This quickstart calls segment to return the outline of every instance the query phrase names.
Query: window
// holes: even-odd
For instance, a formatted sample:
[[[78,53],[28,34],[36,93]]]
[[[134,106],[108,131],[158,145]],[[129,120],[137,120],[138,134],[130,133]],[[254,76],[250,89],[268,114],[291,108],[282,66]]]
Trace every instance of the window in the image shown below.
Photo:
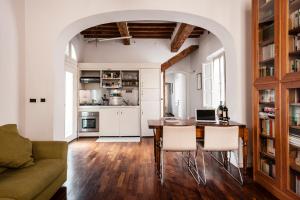
[[[69,42],[66,46],[65,51],[65,55],[68,56],[70,55]]]
[[[76,61],[77,61],[77,57],[76,50],[73,44],[71,42],[71,58]]]
[[[76,50],[75,46],[70,42],[69,42],[66,47],[65,50],[65,56],[66,56],[76,61],[77,61],[77,57]]]
[[[208,63],[204,63],[202,66],[203,78],[203,106],[206,107],[216,108],[220,105],[220,101],[225,102],[225,55],[223,50],[218,50],[217,52],[208,57],[209,61]]]

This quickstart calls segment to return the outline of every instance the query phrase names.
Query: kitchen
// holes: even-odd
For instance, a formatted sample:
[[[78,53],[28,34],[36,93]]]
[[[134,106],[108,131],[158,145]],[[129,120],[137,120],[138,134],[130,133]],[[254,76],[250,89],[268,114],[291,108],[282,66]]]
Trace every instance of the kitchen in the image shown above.
[[[110,63],[78,63],[78,108],[78,137],[132,137],[153,136],[152,131],[147,126],[147,120],[153,118],[160,118],[160,64],[148,64]]]

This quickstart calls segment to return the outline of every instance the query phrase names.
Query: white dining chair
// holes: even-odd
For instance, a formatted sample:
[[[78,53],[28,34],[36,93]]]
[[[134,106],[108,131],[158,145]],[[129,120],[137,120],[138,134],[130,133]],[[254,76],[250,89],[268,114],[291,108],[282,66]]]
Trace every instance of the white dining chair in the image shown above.
[[[194,126],[164,126],[163,129],[163,134],[161,147],[161,182],[163,185],[164,179],[164,152],[168,151],[177,152],[183,152],[183,158],[187,165],[189,171],[198,184],[200,183],[200,178],[197,165],[196,158],[197,145],[196,138],[196,127]]]
[[[204,144],[200,144],[201,149],[202,153],[203,165],[204,184],[206,184],[206,178],[204,152],[209,152],[211,153],[216,152],[220,152],[222,156],[223,162],[221,162],[217,161],[222,165],[226,172],[242,185],[243,183],[243,178],[239,167],[237,167],[239,172],[240,180],[233,176],[224,165],[224,161],[223,152],[229,152],[229,155],[233,154],[236,162],[238,165],[238,154],[237,154],[239,147],[239,128],[238,126],[222,127],[206,126],[204,130]]]

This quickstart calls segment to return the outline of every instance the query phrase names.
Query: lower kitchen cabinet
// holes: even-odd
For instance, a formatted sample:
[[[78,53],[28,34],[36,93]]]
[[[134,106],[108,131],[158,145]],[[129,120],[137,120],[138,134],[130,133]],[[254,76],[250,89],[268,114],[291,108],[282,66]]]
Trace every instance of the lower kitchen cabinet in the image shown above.
[[[119,135],[122,136],[140,136],[140,114],[139,109],[135,108],[122,108],[118,111],[120,112],[119,119]]]
[[[100,125],[99,123],[100,131],[100,136],[140,136],[140,115],[139,108],[137,107],[132,107],[128,108],[124,107],[122,108],[105,108],[100,110]]]
[[[119,108],[105,108],[100,110],[99,123],[100,132],[100,136],[119,136]]]

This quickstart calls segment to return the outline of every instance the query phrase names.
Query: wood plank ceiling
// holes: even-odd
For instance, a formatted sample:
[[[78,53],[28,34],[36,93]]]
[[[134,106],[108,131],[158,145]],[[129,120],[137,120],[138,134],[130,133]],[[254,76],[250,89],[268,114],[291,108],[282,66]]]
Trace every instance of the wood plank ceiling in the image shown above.
[[[127,22],[127,26],[129,34],[133,38],[139,38],[160,39],[171,39],[176,27],[177,23],[175,22]],[[124,34],[121,35],[118,24],[120,28],[120,22],[118,23],[112,23],[104,24],[92,27],[85,30],[81,32],[84,38],[112,38],[124,36]],[[188,38],[198,38],[204,33],[204,29],[200,27],[195,27],[191,33],[189,34]]]

